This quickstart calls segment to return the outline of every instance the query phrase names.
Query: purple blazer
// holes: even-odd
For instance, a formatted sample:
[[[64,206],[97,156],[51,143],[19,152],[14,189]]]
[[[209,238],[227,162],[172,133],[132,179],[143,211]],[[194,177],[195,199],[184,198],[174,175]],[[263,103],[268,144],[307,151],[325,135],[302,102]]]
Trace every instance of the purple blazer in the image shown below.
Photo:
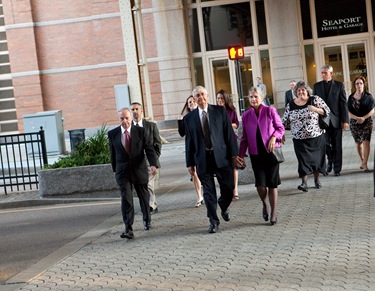
[[[240,143],[239,156],[244,157],[247,150],[250,155],[257,155],[258,153],[256,137],[257,137],[257,127],[259,126],[260,131],[263,143],[268,152],[268,143],[271,137],[274,136],[276,137],[276,142],[275,146],[280,148],[282,138],[284,134],[285,130],[280,117],[277,111],[274,107],[270,106],[260,105],[259,112],[259,116],[257,117],[253,107],[243,113],[242,118],[242,135]]]
[[[234,110],[233,111],[227,108],[226,109],[226,110],[228,114],[229,118],[231,122],[231,124],[235,123],[237,125],[237,129],[239,126],[239,122],[237,112],[238,111]],[[237,140],[238,138],[237,134],[234,132],[235,139]]]

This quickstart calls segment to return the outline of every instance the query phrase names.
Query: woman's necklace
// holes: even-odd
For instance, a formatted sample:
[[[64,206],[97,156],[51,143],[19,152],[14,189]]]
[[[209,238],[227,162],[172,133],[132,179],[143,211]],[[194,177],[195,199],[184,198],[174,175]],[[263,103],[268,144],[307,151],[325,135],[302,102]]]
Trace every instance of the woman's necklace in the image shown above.
[[[356,91],[354,95],[354,97],[356,100],[360,100],[362,96],[362,93],[357,91]]]

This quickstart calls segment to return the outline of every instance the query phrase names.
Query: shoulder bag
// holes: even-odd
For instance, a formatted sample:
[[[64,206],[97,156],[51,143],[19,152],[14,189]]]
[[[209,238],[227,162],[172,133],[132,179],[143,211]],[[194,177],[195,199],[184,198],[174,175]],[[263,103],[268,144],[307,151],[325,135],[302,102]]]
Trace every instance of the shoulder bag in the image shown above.
[[[273,151],[270,153],[272,154],[274,159],[277,163],[281,163],[285,161],[285,158],[284,158],[281,146],[279,147],[275,147]],[[270,119],[272,119],[271,110],[270,106],[269,108],[268,106],[268,112]]]
[[[323,115],[325,116],[318,114],[319,118],[319,121],[318,119],[320,129],[324,130],[329,128],[330,122],[330,116],[329,114]],[[311,100],[310,104],[313,105],[313,98],[315,97],[310,97],[310,102]]]

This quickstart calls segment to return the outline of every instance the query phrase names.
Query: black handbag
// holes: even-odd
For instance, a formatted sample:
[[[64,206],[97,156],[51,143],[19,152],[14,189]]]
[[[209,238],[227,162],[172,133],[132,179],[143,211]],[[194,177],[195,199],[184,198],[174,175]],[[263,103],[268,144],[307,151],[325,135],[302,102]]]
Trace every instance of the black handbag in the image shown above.
[[[328,114],[324,115],[326,116],[319,115],[319,127],[322,129],[328,129],[330,124],[330,115]]]
[[[319,117],[318,121],[320,129],[325,130],[323,129],[328,129],[330,124],[330,115],[328,114],[324,115],[324,116],[319,114],[318,113]],[[313,97],[311,97],[310,100],[310,104],[313,105]]]
[[[273,156],[274,155],[275,160],[279,163],[281,163],[285,161],[284,154],[283,156],[282,148],[280,147],[275,147],[273,151],[272,152]]]

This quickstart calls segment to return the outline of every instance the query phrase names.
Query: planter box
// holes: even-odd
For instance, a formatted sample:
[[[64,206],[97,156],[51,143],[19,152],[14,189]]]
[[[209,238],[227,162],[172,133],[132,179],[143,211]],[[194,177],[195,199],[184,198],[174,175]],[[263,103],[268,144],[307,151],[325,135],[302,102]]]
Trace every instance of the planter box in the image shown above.
[[[116,182],[115,177],[110,164],[103,164],[101,165],[97,165],[69,168],[45,170],[41,170],[38,172],[39,182],[39,189],[41,197],[55,196],[73,194],[77,194],[99,192],[106,192],[116,190],[120,190]]]

